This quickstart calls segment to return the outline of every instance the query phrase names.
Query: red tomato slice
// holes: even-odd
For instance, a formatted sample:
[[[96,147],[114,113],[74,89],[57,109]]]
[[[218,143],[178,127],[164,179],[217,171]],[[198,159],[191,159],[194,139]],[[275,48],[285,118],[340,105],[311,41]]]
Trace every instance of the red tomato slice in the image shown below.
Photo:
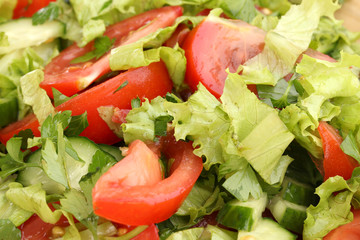
[[[352,210],[354,217],[353,221],[347,224],[341,226],[333,230],[322,239],[324,240],[340,240],[338,239],[345,240],[359,240],[360,238],[360,210]]]
[[[200,81],[215,97],[220,97],[223,91],[224,83],[227,76],[225,69],[228,68],[231,72],[235,72],[238,66],[261,52],[264,46],[264,42],[265,32],[262,30],[239,20],[224,20],[224,22],[216,21],[211,18],[207,17],[196,27],[191,31],[185,40],[183,48],[184,48],[188,63],[185,77],[185,81],[194,92],[197,88]]]
[[[188,34],[183,46],[187,60],[187,66],[185,80],[193,92],[197,89],[197,85],[201,82],[215,97],[219,98],[222,94],[225,81],[227,74],[225,71],[228,67],[231,72],[235,72],[238,66],[258,54],[263,50],[265,36],[266,32],[256,27],[239,20],[217,20],[208,16],[196,27]],[[336,61],[328,56],[311,49],[309,49],[303,53],[319,59],[331,61]],[[248,85],[249,89],[256,93],[256,86]],[[300,62],[301,58],[300,56],[297,62]]]
[[[82,63],[72,64],[71,61],[76,58],[85,54],[93,49],[94,43],[93,41],[82,48],[79,47],[75,44],[64,50],[47,65],[44,70],[44,81],[39,85],[48,92],[46,93],[52,98],[52,88],[55,88],[65,95],[71,96],[84,89],[101,76],[111,71],[109,64],[110,51],[99,59]],[[177,17],[182,16],[182,8],[177,6],[170,6],[149,11],[125,20],[108,27],[104,35],[111,39],[115,38],[114,47],[131,43],[159,29],[172,25]]]
[[[16,19],[22,17],[30,17],[35,13],[42,8],[46,7],[50,2],[57,1],[55,0],[18,0],[17,3],[17,4],[13,12],[13,17],[11,18]]]
[[[99,115],[97,108],[101,106],[113,106],[122,109],[131,109],[131,100],[138,97],[142,100],[145,98],[152,99],[158,96],[163,96],[172,90],[172,82],[169,78],[165,64],[161,62],[157,62],[144,67],[129,70],[80,94],[76,97],[56,107],[57,111],[71,110],[73,115],[79,115],[87,111],[89,126],[83,131],[81,135],[87,137],[97,143],[101,143],[112,144],[118,142],[119,138],[113,133]],[[34,115],[30,115],[22,120],[14,123],[0,130],[0,141],[5,144],[8,140],[20,131],[28,128],[32,130],[35,136],[40,136],[39,128],[39,123]],[[119,91],[116,91],[121,84],[126,81],[129,83]]]
[[[124,177],[119,174],[120,167],[113,167],[98,180],[93,190],[93,204],[95,214],[119,223],[130,225],[148,225],[152,223],[157,223],[166,220],[175,213],[194,185],[202,170],[202,159],[194,155],[191,143],[181,142],[183,141],[175,142],[174,138],[162,141],[161,149],[168,158],[174,158],[169,177],[156,183],[143,184],[132,186],[123,186],[117,182]],[[139,167],[131,169],[135,173],[141,174],[145,171],[150,170],[149,167],[140,171]],[[126,157],[134,160],[130,153]],[[147,151],[146,148],[140,151]],[[122,165],[121,161],[117,164]]]
[[[343,152],[340,146],[343,140],[335,128],[323,121],[319,123],[318,129],[320,136],[322,140],[322,144],[324,153],[323,165],[325,174],[324,181],[329,178],[337,175],[341,176],[345,179],[350,179],[354,168],[360,165],[358,162],[350,156]]]

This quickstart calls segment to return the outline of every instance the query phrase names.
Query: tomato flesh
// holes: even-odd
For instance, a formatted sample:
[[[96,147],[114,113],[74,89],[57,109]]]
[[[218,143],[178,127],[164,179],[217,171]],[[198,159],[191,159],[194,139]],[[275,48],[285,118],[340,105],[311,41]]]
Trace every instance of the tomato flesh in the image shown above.
[[[191,143],[179,141],[177,142],[173,139],[165,139],[161,145],[161,149],[167,157],[175,159],[170,172],[170,176],[154,184],[137,185],[129,187],[120,186],[112,183],[117,179],[106,177],[108,175],[117,176],[117,171],[113,168],[103,175],[97,182],[93,190],[93,204],[95,214],[119,223],[130,225],[147,225],[164,221],[174,214],[188,194],[202,171],[202,159],[194,155]],[[132,169],[135,173],[139,169]]]
[[[264,41],[265,33],[264,31],[242,21],[234,20],[215,21],[208,17],[190,32],[185,41],[183,48],[188,62],[186,71],[185,80],[193,91],[195,91],[200,81],[214,96],[219,97],[222,95],[224,85],[227,74],[225,70],[228,68],[231,72],[235,72],[239,66],[262,51],[264,46]]]
[[[71,96],[87,87],[98,78],[107,73],[111,72],[109,62],[110,52],[106,54],[97,60],[94,59],[87,62],[79,63],[71,63],[72,60],[85,54],[93,49],[94,45],[94,40],[82,48],[74,44],[63,51],[46,66],[44,70],[44,80],[39,85],[46,90],[49,96],[53,98],[52,89],[53,87],[65,95]],[[177,6],[170,6],[149,11],[124,20],[120,22],[108,27],[104,34],[111,39],[116,39],[113,48],[135,42],[139,39],[162,28],[172,25],[177,17],[182,16],[182,8]]]
[[[354,168],[360,165],[358,164],[355,159],[348,155],[343,152],[340,146],[343,140],[339,134],[332,126],[322,120],[319,124],[318,129],[320,136],[322,140],[322,144],[324,153],[323,165],[324,171],[325,177],[324,175],[324,180],[337,175],[341,176],[345,179],[350,179]]]
[[[152,99],[158,96],[163,96],[172,90],[172,82],[169,77],[165,64],[162,62],[156,62],[147,66],[129,70],[84,92],[64,103],[56,107],[56,111],[71,110],[73,115],[79,115],[87,112],[89,126],[80,135],[87,137],[97,143],[114,144],[120,140],[110,129],[104,121],[100,118],[97,108],[101,106],[113,106],[122,109],[131,109],[131,100],[138,97],[142,100],[145,98]],[[35,136],[40,136],[39,128],[39,123],[34,115],[31,115],[18,122],[12,124],[0,130],[0,141],[5,144],[12,137],[20,131],[28,128],[32,130]],[[129,82],[126,86],[118,91],[116,91],[125,81]]]

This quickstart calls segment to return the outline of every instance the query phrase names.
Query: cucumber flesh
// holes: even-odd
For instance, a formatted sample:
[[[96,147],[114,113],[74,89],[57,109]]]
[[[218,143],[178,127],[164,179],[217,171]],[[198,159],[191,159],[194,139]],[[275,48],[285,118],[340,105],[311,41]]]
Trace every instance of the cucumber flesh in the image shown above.
[[[268,207],[270,210],[273,216],[280,225],[287,229],[297,233],[302,233],[303,229],[304,222],[306,218],[306,207],[304,206],[295,204],[285,200],[278,196],[275,196],[271,201],[271,202]]]
[[[14,20],[4,23],[0,25],[0,32],[4,32],[7,36],[9,45],[7,46],[0,47],[0,55],[9,53],[15,50],[32,46],[38,46],[44,42],[48,42],[63,35],[65,31],[65,26],[63,23],[56,21],[50,21],[43,24],[34,26],[32,22],[31,18],[22,18],[20,19]]]
[[[125,157],[122,154],[122,153],[119,148],[114,146],[103,144],[99,144],[100,149],[103,150],[103,151],[108,153],[113,156],[116,160],[117,161],[119,161]]]
[[[282,191],[280,193],[281,198],[288,201],[299,205],[308,206],[314,203],[315,197],[314,193],[315,189],[312,187],[306,184],[300,183],[294,180],[289,178],[285,178],[282,185],[283,187]]]
[[[267,195],[263,194],[259,199],[250,199],[246,202],[242,202],[238,200],[233,200],[228,202],[219,212],[217,216],[217,221],[224,226],[239,230],[250,231],[255,227],[259,219],[261,219],[262,212],[264,211],[267,203]]]
[[[237,240],[250,240],[248,239],[255,240],[295,240],[297,236],[288,231],[280,226],[279,224],[272,220],[267,218],[263,218],[265,219],[260,219],[257,225],[254,230],[249,232],[245,231],[239,231]]]

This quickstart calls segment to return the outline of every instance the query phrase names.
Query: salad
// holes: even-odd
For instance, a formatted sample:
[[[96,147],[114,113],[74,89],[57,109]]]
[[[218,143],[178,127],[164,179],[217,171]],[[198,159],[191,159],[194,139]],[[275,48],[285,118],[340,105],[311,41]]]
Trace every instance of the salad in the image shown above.
[[[360,57],[359,33],[349,32],[333,14],[342,4],[332,0],[275,1],[255,0],[232,1],[228,0],[164,0],[134,1],[103,0],[5,1],[0,1],[0,239],[101,239],[105,240],[206,239],[240,240],[251,239],[357,239],[360,234],[360,167],[360,86],[359,79]]]

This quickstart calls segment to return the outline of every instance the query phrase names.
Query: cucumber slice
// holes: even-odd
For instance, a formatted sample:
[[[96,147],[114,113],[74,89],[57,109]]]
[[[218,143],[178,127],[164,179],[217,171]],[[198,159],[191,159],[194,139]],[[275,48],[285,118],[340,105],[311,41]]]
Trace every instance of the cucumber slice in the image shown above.
[[[116,160],[117,161],[119,161],[123,159],[125,157],[122,154],[121,150],[117,147],[116,147],[109,145],[103,144],[99,144],[100,149],[103,150],[103,151],[108,153],[113,156]]]
[[[282,183],[283,188],[281,192],[280,193],[281,198],[292,203],[305,206],[309,206],[309,205],[314,203],[315,197],[315,193],[314,195],[315,190],[314,188],[306,184],[301,183],[289,178],[284,178],[283,185]]]
[[[250,199],[246,202],[242,202],[238,200],[233,200],[227,203],[219,212],[217,216],[217,221],[221,224],[225,226],[239,230],[250,231],[255,227],[259,219],[261,219],[262,212],[264,211],[267,203],[267,195],[263,194],[259,199]]]
[[[22,18],[15,20],[9,21],[0,25],[0,32],[5,32],[8,39],[9,45],[7,46],[0,47],[0,55],[8,53],[18,49],[24,48],[32,46],[37,46],[45,42],[48,42],[63,35],[65,32],[65,26],[63,23],[56,21],[50,21],[43,24],[34,26],[32,22],[31,18]]]
[[[72,146],[74,148],[78,155],[84,162],[77,161],[68,155],[67,154],[64,161],[65,163],[66,169],[68,176],[70,187],[80,190],[79,182],[82,176],[88,173],[88,168],[96,151],[103,151],[95,143],[88,139],[84,137],[69,137],[68,139]],[[20,171],[17,179],[20,183],[26,186],[32,185],[40,182],[43,184],[43,188],[48,194],[52,194],[56,193],[60,194],[65,191],[65,187],[49,178],[46,174],[41,168],[34,167],[30,167]],[[41,163],[41,152],[42,151],[38,150],[29,157],[28,161],[35,163]],[[105,152],[103,153],[107,154],[116,162],[115,158],[111,155]]]
[[[239,231],[237,240],[250,240],[248,239],[255,240],[295,240],[297,236],[288,231],[280,226],[279,224],[274,221],[270,219],[264,218],[265,219],[260,219],[257,225],[253,231],[249,232],[243,231]]]
[[[65,187],[64,186],[48,177],[42,169],[37,167],[29,167],[19,172],[17,179],[17,181],[23,185],[24,187],[28,186],[33,185],[40,182],[41,183],[43,188],[47,193],[48,194],[60,194],[64,192],[65,191]],[[28,158],[27,162],[29,163],[33,163],[40,164],[41,162],[41,151],[37,150]]]
[[[276,220],[280,225],[289,230],[293,231],[297,233],[302,233],[303,229],[304,222],[306,218],[306,207],[304,206],[295,204],[285,200],[278,196],[275,196],[271,201],[271,202],[268,207]]]

